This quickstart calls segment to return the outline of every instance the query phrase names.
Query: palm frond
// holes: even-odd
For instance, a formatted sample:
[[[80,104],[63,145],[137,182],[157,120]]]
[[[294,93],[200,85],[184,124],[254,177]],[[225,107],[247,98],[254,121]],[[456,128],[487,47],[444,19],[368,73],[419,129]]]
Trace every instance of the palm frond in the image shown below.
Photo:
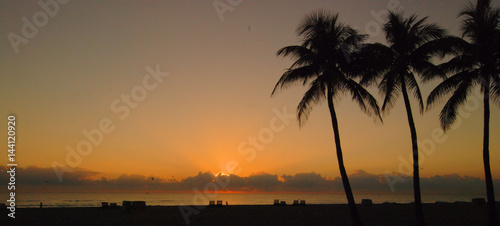
[[[348,65],[353,61],[354,55],[355,53],[360,51],[363,42],[367,39],[368,35],[362,35],[354,33],[354,34],[348,37],[346,37],[339,47],[340,50],[343,55],[338,57],[341,61],[342,59],[342,65],[348,66],[350,67],[346,67],[350,70],[352,65]]]
[[[326,91],[325,83],[321,77],[318,77],[320,78],[316,79],[312,82],[311,83],[309,88],[304,95],[297,107],[297,117],[299,121],[299,126],[302,126],[307,120],[309,116],[309,114],[313,106],[319,103],[325,96],[325,89]]]
[[[313,65],[309,65],[294,69],[290,69],[285,72],[280,78],[278,82],[276,84],[271,94],[272,97],[275,94],[280,90],[285,88],[297,82],[301,82],[305,84],[311,79],[317,76],[318,76],[319,70],[318,72],[318,67],[316,65],[312,64]]]
[[[356,74],[361,75],[361,79],[360,84],[364,86],[373,84],[379,78],[388,70],[394,61],[395,55],[394,51],[390,48],[382,44],[379,43],[369,44],[363,46],[360,51],[353,55],[353,61],[351,65]]]
[[[422,82],[426,82],[436,78],[441,78],[445,79],[446,75],[442,69],[432,63],[431,62],[431,56],[437,54],[436,50],[435,45],[436,47],[438,41],[434,40],[426,43],[421,46],[414,51],[409,55],[409,63],[412,69],[416,72],[422,76]]]
[[[458,108],[466,102],[467,98],[471,91],[473,84],[471,79],[463,80],[458,87],[453,93],[453,94],[447,102],[443,108],[440,114],[440,118],[441,128],[445,131],[449,129],[451,125],[455,122],[458,112]]]
[[[426,60],[421,60],[423,61],[414,61],[412,67],[415,71],[421,75],[422,81],[424,83],[432,80],[438,78],[445,79],[448,77],[447,76],[441,68]]]
[[[433,106],[437,100],[450,93],[456,90],[461,84],[464,81],[470,80],[470,79],[473,75],[477,74],[477,71],[463,71],[461,72],[456,74],[452,76],[440,83],[437,87],[432,90],[427,99],[427,110],[428,110],[433,107]]]
[[[315,53],[311,50],[302,46],[286,46],[288,47],[284,47],[277,51],[277,56],[288,57],[288,56],[296,60],[292,65],[290,68],[292,68],[305,65],[313,62],[317,60],[317,57]]]
[[[438,66],[443,72],[448,74],[451,73],[456,73],[473,68],[474,68],[479,64],[476,57],[475,57],[471,55],[459,55],[446,62],[439,65]]]
[[[423,25],[419,30],[421,31],[419,33],[414,36],[418,37],[416,43],[419,46],[428,42],[442,38],[445,34],[445,30],[440,27],[439,25],[435,24],[425,24],[427,25]]]
[[[380,109],[377,100],[363,87],[355,81],[351,79],[345,79],[344,83],[351,94],[353,100],[358,103],[359,107],[368,115],[370,116],[377,117],[381,122],[383,121],[380,113]]]
[[[413,73],[409,72],[405,77],[405,84],[406,84],[408,89],[412,90],[413,92],[414,97],[416,98],[419,105],[419,111],[422,115],[424,110],[424,105],[422,95],[418,84]]]
[[[497,73],[497,76],[494,76],[490,92],[493,102],[499,105],[500,107],[500,77]]]
[[[400,93],[401,89],[401,84],[397,81],[399,81],[399,74],[393,70],[392,70],[388,72],[384,76],[382,80],[379,85],[379,89],[381,90],[384,95],[384,99],[383,104],[381,110],[384,112],[386,112],[393,107]]]
[[[407,44],[409,43],[407,38],[408,34],[408,29],[407,24],[412,23],[415,19],[415,15],[411,16],[405,21],[402,15],[394,12],[389,12],[388,21],[384,26],[383,30],[385,31],[386,35],[386,39],[390,46],[392,48],[398,51],[402,51]]]
[[[302,37],[306,40],[315,40],[318,36],[324,35],[327,31],[324,29],[330,28],[336,24],[338,19],[338,14],[330,14],[323,10],[318,10],[308,14],[305,18],[299,25],[296,30],[297,34]]]

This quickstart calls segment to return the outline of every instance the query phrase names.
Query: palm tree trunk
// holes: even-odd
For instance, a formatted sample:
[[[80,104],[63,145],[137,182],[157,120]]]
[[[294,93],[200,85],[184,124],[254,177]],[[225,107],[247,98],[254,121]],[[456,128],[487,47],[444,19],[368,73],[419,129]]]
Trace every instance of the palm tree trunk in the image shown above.
[[[418,152],[417,135],[409,99],[404,80],[403,77],[402,86],[402,91],[404,99],[407,115],[409,125],[411,134],[412,145],[413,161],[413,185],[414,189],[415,209],[415,213],[417,224],[419,226],[425,226],[425,220],[423,214],[421,199],[420,185],[419,174],[419,164],[418,160],[419,160]]]
[[[492,180],[492,176],[490,168],[489,145],[489,121],[490,117],[489,94],[489,88],[486,84],[484,92],[484,123],[483,146],[483,161],[485,174],[485,178],[486,186],[489,215],[488,221],[489,225],[500,225],[496,209],[496,205],[494,193],[494,189]]]
[[[338,123],[334,107],[332,95],[329,87],[328,90],[328,104],[330,112],[332,123],[336,148],[337,157],[342,181],[343,185],[347,198],[350,211],[351,220],[353,225],[357,226],[361,226],[363,225],[360,219],[355,202],[350,184],[348,178],[347,173],[343,161],[343,156],[341,147],[339,131],[338,127]]]

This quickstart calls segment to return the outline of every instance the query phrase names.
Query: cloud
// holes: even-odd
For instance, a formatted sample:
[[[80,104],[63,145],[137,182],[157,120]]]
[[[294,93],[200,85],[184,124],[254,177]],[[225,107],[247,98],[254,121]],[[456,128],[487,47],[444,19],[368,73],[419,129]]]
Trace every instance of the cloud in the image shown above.
[[[261,173],[263,174],[251,175],[245,179],[247,179],[247,181],[248,187],[252,189],[252,190],[269,191],[274,191],[278,190],[281,186],[281,182],[278,180],[278,176],[265,173]]]
[[[298,173],[294,175],[276,175],[263,172],[244,177],[236,175],[215,175],[211,172],[200,172],[196,175],[181,180],[169,179],[153,176],[148,176],[136,174],[123,174],[116,178],[110,178],[102,177],[102,173],[79,168],[65,174],[63,183],[59,183],[53,169],[32,166],[25,168],[17,167],[16,172],[16,188],[20,191],[66,191],[70,192],[95,191],[144,191],[148,192],[161,191],[237,191],[253,191],[276,192],[284,191],[303,192],[343,192],[343,186],[341,178],[327,179],[316,172]],[[399,193],[412,193],[413,185],[411,177],[398,174],[371,174],[362,170],[357,170],[349,176],[350,183],[354,192]],[[422,194],[442,193],[451,194],[484,194],[485,190],[484,180],[474,177],[452,174],[450,175],[440,175],[421,178]],[[9,180],[8,168],[0,165],[0,184],[7,184]],[[500,192],[500,180],[494,180],[496,192]],[[0,191],[6,191],[7,186],[1,186]],[[394,191],[390,190],[392,185]]]
[[[386,181],[381,179],[381,175],[370,174],[362,170],[355,170],[354,173],[349,176],[349,180],[352,188],[353,190],[366,191],[375,191],[386,190],[388,189],[388,185],[384,182]],[[335,178],[334,180],[338,183],[342,184],[341,178]]]
[[[241,177],[237,175],[232,174],[228,176],[221,175],[217,175],[217,176],[210,172],[203,173],[199,172],[197,176],[189,177],[181,180],[182,187],[188,190],[196,189],[197,190],[202,191],[211,186],[213,187],[212,183],[216,184],[220,190],[241,191],[272,191],[278,189],[280,186],[280,182],[277,175],[273,175],[264,173],[253,174],[247,177]],[[213,191],[213,189],[209,191]]]
[[[213,173],[209,172],[204,173],[200,172],[199,172],[197,176],[189,177],[182,180],[181,183],[187,188],[196,188],[199,190],[203,188],[206,184],[213,182],[214,178],[215,180],[215,176]]]
[[[314,172],[309,173],[299,173],[293,176],[289,175],[284,175],[282,176],[284,187],[291,191],[329,191],[336,190],[336,187],[334,181],[329,180]]]
[[[476,177],[465,176],[461,176],[457,174],[450,174],[452,175],[434,176],[427,178],[423,178],[421,184],[422,182],[422,187],[431,191],[438,190],[445,190],[452,193],[463,193],[461,192],[469,193],[474,192],[479,190],[482,191],[486,190],[484,180]],[[500,180],[494,180],[497,190],[499,189],[498,187],[500,184]]]
[[[18,167],[15,169],[16,175],[15,174],[16,183],[24,185],[58,185],[67,186],[84,185],[93,177],[98,175],[98,172],[77,168],[72,172],[66,172],[64,179],[64,183],[59,183],[57,177],[52,168],[42,168],[34,166],[30,166],[26,168]],[[0,166],[0,183],[5,184],[9,179],[8,168],[4,166]]]

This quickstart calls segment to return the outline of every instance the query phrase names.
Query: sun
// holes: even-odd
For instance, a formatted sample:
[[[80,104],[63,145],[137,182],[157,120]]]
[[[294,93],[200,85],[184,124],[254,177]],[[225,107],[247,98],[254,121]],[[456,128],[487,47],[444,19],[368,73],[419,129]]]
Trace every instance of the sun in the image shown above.
[[[213,175],[217,176],[215,177],[224,176],[230,176],[230,175],[224,172],[219,172]]]

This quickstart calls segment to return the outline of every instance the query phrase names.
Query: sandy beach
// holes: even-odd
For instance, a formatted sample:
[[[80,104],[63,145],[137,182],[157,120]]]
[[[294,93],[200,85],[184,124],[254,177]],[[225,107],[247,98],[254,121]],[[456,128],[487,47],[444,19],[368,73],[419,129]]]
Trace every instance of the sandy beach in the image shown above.
[[[261,205],[242,205],[215,207],[206,207],[200,210],[198,214],[190,215],[190,225],[349,225],[350,221],[347,204],[333,204],[331,205],[283,206]],[[115,209],[107,209],[92,207],[64,208],[19,208],[16,212],[16,219],[8,218],[6,211],[2,211],[1,222],[5,222],[9,225],[187,225],[177,206],[147,206],[143,212],[126,213],[121,208]],[[475,206],[470,203],[439,203],[435,204],[424,204],[424,212],[428,225],[485,225],[487,217],[486,205],[480,206]],[[409,204],[375,204],[371,206],[359,206],[360,215],[365,225],[414,225],[413,205]]]

